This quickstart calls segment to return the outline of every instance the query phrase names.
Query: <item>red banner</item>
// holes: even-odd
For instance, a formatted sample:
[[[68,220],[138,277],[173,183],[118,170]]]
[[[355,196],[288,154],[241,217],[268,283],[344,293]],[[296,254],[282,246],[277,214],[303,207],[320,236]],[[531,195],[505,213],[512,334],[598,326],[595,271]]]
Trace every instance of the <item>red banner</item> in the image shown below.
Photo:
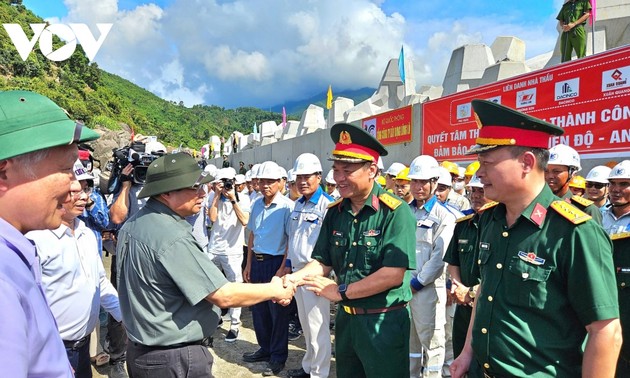
[[[471,105],[472,99],[483,99],[494,101],[555,124],[563,128],[565,133],[561,136],[551,138],[549,147],[561,143],[573,147],[581,154],[598,154],[598,157],[619,157],[619,151],[630,152],[630,47],[624,47],[534,72],[454,94],[423,104],[422,136],[421,153],[432,155],[439,160],[471,160],[470,156],[463,155],[475,142],[478,132]]]
[[[384,145],[392,145],[412,141],[412,107],[409,106],[379,114],[373,117],[367,118],[362,120],[362,127],[374,136]]]

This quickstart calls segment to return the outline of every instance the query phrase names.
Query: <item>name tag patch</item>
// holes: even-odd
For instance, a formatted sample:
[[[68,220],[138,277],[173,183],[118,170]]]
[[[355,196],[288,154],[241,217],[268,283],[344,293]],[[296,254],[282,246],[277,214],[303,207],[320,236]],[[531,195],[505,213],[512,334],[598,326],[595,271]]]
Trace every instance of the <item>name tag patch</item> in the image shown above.
[[[479,248],[482,250],[490,250],[490,243],[484,242],[480,242],[479,244]]]

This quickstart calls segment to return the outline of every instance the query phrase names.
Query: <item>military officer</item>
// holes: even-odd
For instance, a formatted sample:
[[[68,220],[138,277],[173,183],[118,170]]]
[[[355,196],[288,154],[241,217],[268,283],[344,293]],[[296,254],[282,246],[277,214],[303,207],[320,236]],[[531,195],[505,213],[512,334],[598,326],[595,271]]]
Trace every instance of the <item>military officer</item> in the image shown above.
[[[544,170],[548,157],[549,135],[562,135],[563,129],[491,101],[473,100],[472,105],[481,126],[476,146],[469,151],[478,154],[480,165],[477,175],[483,184],[486,196],[501,203],[483,212],[479,224],[478,259],[481,281],[475,300],[475,309],[463,351],[451,366],[452,377],[459,378],[465,374],[474,356],[489,377],[503,376],[570,377],[613,377],[621,342],[617,293],[612,257],[612,244],[602,228],[587,215],[572,205],[557,199],[545,183]],[[584,351],[582,346],[588,333]]]
[[[331,130],[331,137],[336,144],[332,154],[334,177],[342,198],[330,205],[323,222],[321,231],[312,254],[313,261],[297,272],[285,276],[287,280],[307,284],[310,291],[336,302],[340,302],[336,317],[336,357],[337,377],[408,377],[410,316],[407,302],[411,299],[410,276],[407,272],[416,266],[414,237],[415,221],[408,205],[394,195],[387,192],[374,182],[377,172],[377,162],[379,155],[386,155],[387,151],[376,139],[362,129],[351,125],[342,123],[334,125]],[[337,276],[337,282],[325,278],[333,268]]]
[[[590,1],[586,0],[565,0],[565,1],[557,17],[559,29],[562,31],[561,42],[561,61],[566,62],[571,60],[573,50],[575,50],[577,58],[583,58],[586,54],[586,32],[584,26],[588,18],[590,17],[591,7]]]
[[[569,186],[572,180],[581,169],[579,153],[568,145],[559,144],[549,149],[549,159],[545,173],[545,179],[554,194],[569,203],[591,216],[594,220],[601,224],[601,213],[591,200],[573,194]]]
[[[603,226],[613,240],[614,252],[613,257],[615,270],[617,275],[617,284],[619,297],[620,317],[624,339],[617,365],[616,377],[630,377],[630,252],[630,160],[624,160],[615,166],[609,174],[611,207],[603,214]]]

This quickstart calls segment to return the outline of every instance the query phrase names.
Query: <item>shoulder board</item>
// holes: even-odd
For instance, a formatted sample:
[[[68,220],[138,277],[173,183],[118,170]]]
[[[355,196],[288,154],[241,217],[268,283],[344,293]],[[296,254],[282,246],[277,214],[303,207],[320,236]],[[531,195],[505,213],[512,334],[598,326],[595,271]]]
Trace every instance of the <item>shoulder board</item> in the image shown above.
[[[571,197],[571,201],[579,204],[585,207],[586,207],[594,203],[594,202],[588,199],[575,195]]]
[[[394,210],[402,204],[402,201],[397,197],[395,197],[391,194],[387,193],[383,193],[377,197],[388,207],[393,210]]]
[[[458,223],[469,220],[473,218],[475,214],[474,213],[463,217],[458,218],[456,221],[456,223]]]
[[[630,237],[630,232],[624,232],[620,233],[612,234],[610,236],[611,240],[616,240],[628,238]]]
[[[499,204],[499,202],[493,201],[491,202],[490,202],[481,207],[478,211],[478,213],[480,213]]]
[[[551,208],[568,220],[572,223],[577,225],[583,223],[593,218],[591,216],[583,212],[576,207],[562,200],[558,200],[551,203]]]
[[[331,203],[327,206],[328,209],[332,208],[340,204],[343,200],[343,198],[339,198],[339,199]]]

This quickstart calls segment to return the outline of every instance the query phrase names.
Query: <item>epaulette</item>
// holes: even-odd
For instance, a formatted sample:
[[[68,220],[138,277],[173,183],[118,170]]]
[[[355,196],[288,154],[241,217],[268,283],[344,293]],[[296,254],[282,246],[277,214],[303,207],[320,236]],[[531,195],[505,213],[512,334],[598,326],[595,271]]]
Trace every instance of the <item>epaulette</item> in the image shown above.
[[[339,198],[339,199],[331,203],[327,206],[327,209],[330,209],[336,206],[342,202],[343,200],[343,198]]]
[[[574,202],[575,202],[585,207],[586,207],[594,203],[594,202],[588,199],[575,195],[571,197],[571,201]]]
[[[583,212],[576,207],[562,200],[558,200],[551,203],[551,208],[553,209],[562,216],[567,219],[572,223],[577,225],[583,223],[593,218],[591,216]]]
[[[616,240],[628,238],[630,237],[630,232],[621,232],[623,233],[618,233],[610,235],[611,240]]]
[[[473,218],[475,215],[474,213],[463,217],[458,218],[456,221],[456,223],[460,223],[461,222],[466,221]]]
[[[478,211],[478,213],[480,213],[499,204],[499,202],[493,201],[490,202],[482,206]]]
[[[399,198],[389,193],[382,193],[382,194],[378,196],[379,200],[385,204],[388,207],[393,210],[394,210],[398,207],[403,203]]]

